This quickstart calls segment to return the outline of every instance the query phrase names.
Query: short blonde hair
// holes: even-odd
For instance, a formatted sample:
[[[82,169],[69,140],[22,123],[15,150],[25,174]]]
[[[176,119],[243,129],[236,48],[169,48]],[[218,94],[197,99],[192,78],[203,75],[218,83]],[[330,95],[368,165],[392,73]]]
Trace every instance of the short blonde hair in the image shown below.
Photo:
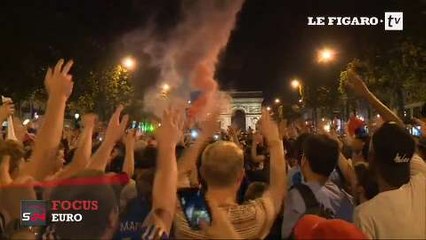
[[[201,160],[201,167],[200,171],[203,178],[207,183],[208,186],[219,187],[227,187],[231,186],[237,181],[239,174],[243,171],[244,167],[244,158],[243,151],[235,144],[231,142],[223,141],[218,141],[207,146],[203,152]]]

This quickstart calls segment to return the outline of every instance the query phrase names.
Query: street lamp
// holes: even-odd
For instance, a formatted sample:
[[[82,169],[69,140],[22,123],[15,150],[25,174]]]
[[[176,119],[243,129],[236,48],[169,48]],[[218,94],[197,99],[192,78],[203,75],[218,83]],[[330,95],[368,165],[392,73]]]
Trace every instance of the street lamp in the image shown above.
[[[136,64],[136,61],[131,57],[129,56],[122,59],[122,66],[128,70],[133,70],[135,68]]]
[[[291,81],[291,84],[292,88],[296,89],[299,88],[300,84],[299,80],[295,79]]]
[[[273,101],[277,104],[280,103],[280,99],[278,98],[277,98]]]
[[[78,120],[80,116],[80,114],[79,113],[75,113],[74,118],[75,116],[75,120]]]
[[[297,79],[293,79],[290,84],[292,88],[298,90],[299,94],[301,98],[299,101],[301,104],[303,101],[303,96],[302,87],[302,83]]]
[[[318,50],[317,59],[319,63],[327,63],[333,60],[334,60],[335,56],[335,51],[329,48],[324,48],[319,51]]]
[[[271,107],[267,106],[266,109],[268,111],[272,110],[271,109]]]
[[[168,92],[170,89],[170,85],[166,83],[165,82],[162,86],[163,93],[164,92]]]

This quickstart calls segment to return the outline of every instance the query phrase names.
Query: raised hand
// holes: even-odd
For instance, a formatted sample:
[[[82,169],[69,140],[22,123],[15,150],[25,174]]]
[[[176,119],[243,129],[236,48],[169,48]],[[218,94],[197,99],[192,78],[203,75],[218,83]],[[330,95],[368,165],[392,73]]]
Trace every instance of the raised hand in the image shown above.
[[[272,120],[268,112],[264,109],[262,111],[261,123],[260,124],[262,134],[264,135],[268,143],[270,143],[274,141],[280,141],[279,132],[277,124]]]
[[[157,164],[153,187],[152,208],[153,212],[163,212],[159,217],[156,226],[163,226],[166,232],[169,232],[173,221],[173,217],[175,213],[176,205],[177,177],[177,167],[175,151],[176,144],[179,140],[182,133],[183,121],[183,111],[173,110],[170,108],[165,110],[163,116],[161,126],[156,132],[156,136],[158,143],[158,149]]]
[[[208,116],[207,119],[200,124],[201,132],[202,136],[207,138],[212,136],[219,128],[218,122],[219,112],[217,111]]]
[[[329,133],[325,132],[326,135],[330,138],[336,141],[337,141],[339,148],[340,151],[342,151],[344,146],[344,144],[340,138],[339,138],[338,134],[335,129],[331,129]]]
[[[104,171],[107,165],[108,160],[113,150],[113,148],[117,141],[119,141],[123,135],[128,121],[128,115],[123,116],[120,122],[120,115],[123,109],[123,105],[119,105],[114,113],[111,117],[105,134],[105,139],[100,146],[97,151],[93,154],[90,162],[89,163],[87,168],[99,170]]]
[[[348,78],[346,82],[346,86],[351,89],[351,90],[357,94],[362,97],[369,93],[369,90],[365,83],[357,73],[352,69],[348,69],[347,72],[347,76]]]
[[[128,122],[128,115],[124,115],[120,122],[120,115],[123,109],[123,105],[119,105],[114,113],[111,117],[105,134],[105,141],[107,141],[110,143],[114,144],[118,141],[120,140],[124,133]]]
[[[13,124],[16,137],[18,141],[22,143],[24,139],[26,132],[26,130],[22,123],[22,121],[17,117],[13,117]]]
[[[84,127],[87,127],[94,128],[96,124],[97,119],[97,115],[92,113],[88,113],[90,114],[85,114],[82,118],[82,122]]]
[[[232,136],[235,134],[235,131],[233,127],[232,126],[228,126],[228,130],[227,128],[228,132],[228,133],[231,137]]]
[[[137,139],[136,129],[130,129],[126,134],[124,141],[126,148],[134,149],[135,144]]]
[[[270,151],[270,170],[269,177],[270,181],[269,188],[264,194],[264,196],[272,201],[272,206],[274,214],[278,214],[281,208],[285,192],[287,191],[286,173],[285,169],[286,167],[284,151],[282,141],[279,136],[279,132],[277,124],[272,120],[268,112],[264,109],[262,109],[262,115],[260,125],[261,130],[266,139],[269,151]]]
[[[64,60],[61,58],[53,69],[49,68],[46,73],[45,78],[45,86],[49,96],[52,97],[58,97],[56,98],[67,100],[71,94],[73,87],[72,75],[68,74],[73,64],[73,60],[69,60],[64,66]]]
[[[127,173],[129,177],[132,177],[134,173],[134,160],[135,162],[134,151],[135,145],[137,138],[136,129],[132,129],[127,132],[124,140],[125,148],[125,157],[123,165],[123,172]]]
[[[0,120],[2,121],[8,117],[14,114],[15,108],[13,103],[9,101],[7,101],[1,105],[0,108]]]
[[[384,104],[369,90],[367,86],[360,77],[361,76],[357,75],[353,69],[347,69],[347,78],[346,86],[358,95],[367,101],[381,116],[385,121],[393,121],[402,127],[404,127],[403,121],[390,109]]]
[[[280,121],[279,126],[279,130],[280,138],[283,139],[283,138],[288,136],[287,129],[287,119],[284,119]]]
[[[161,125],[161,127],[157,129],[156,136],[159,145],[169,145],[167,144],[175,145],[179,140],[182,133],[183,119],[182,112],[181,112],[177,110],[173,110],[172,108],[168,108],[168,109],[164,111],[162,120]]]
[[[255,144],[259,144],[262,143],[263,139],[263,138],[260,132],[256,132],[253,137],[254,142]]]

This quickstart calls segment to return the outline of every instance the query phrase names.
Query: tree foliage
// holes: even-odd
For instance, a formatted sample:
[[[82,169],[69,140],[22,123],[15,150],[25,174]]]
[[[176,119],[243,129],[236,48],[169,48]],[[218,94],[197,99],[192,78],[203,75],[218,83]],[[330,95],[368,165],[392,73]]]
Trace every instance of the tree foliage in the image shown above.
[[[75,99],[77,100],[70,102],[70,107],[71,111],[82,112],[95,112],[102,118],[109,116],[118,104],[130,105],[134,94],[134,90],[129,80],[129,72],[124,68],[119,65],[117,66],[111,66],[96,72],[91,72],[89,76],[82,84],[85,84],[84,92]]]
[[[416,42],[410,39],[404,39],[393,44],[390,48],[384,49],[378,49],[369,57],[362,59],[355,59],[349,63],[347,67],[355,68],[360,75],[365,79],[370,89],[384,101],[393,108],[398,109],[399,114],[402,115],[404,105],[411,102],[426,101],[426,91],[423,90],[426,88],[426,50],[423,42]],[[344,87],[346,79],[346,69],[340,73],[340,80],[339,93],[346,95]]]

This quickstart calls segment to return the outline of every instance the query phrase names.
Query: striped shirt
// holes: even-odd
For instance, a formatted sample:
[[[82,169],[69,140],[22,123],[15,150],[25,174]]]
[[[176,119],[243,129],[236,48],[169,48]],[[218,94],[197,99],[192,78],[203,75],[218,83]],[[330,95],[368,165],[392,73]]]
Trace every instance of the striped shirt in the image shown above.
[[[272,201],[269,197],[263,197],[241,205],[230,205],[221,207],[228,215],[237,233],[244,239],[262,239],[267,236],[275,218],[274,209]],[[207,239],[203,232],[201,231],[192,230],[189,226],[182,210],[179,206],[174,219],[175,233],[175,239]]]

